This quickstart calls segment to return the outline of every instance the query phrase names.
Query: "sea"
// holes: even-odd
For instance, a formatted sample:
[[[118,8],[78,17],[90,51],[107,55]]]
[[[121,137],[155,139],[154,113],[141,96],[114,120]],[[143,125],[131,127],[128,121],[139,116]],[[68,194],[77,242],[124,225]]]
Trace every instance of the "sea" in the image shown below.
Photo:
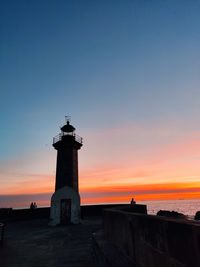
[[[147,201],[149,200],[143,201],[136,201],[137,204],[143,204],[147,205],[147,209],[148,213],[154,215],[160,210],[176,211],[182,213],[190,218],[194,218],[196,212],[200,210],[200,199],[192,199],[188,200],[184,199],[179,199],[181,200],[171,200]],[[21,207],[16,205],[16,206],[12,208],[16,209],[20,209],[29,208],[29,204],[28,206],[21,206]],[[37,203],[38,207],[46,207],[49,205],[43,205],[45,204],[39,201]],[[12,205],[2,205],[1,200],[0,203],[0,208],[7,207],[12,207]],[[107,203],[110,204],[121,204],[119,203]],[[100,205],[95,203],[92,205]],[[100,203],[103,204],[107,204],[105,203]],[[125,204],[127,203],[122,203]]]
[[[194,217],[196,212],[199,211],[200,211],[200,199],[194,199],[186,200],[181,199],[179,200],[170,200],[154,201],[150,201],[136,202],[139,204],[143,204],[147,205],[147,208],[148,214],[155,214],[160,210],[176,211],[188,216],[188,217],[192,218]]]

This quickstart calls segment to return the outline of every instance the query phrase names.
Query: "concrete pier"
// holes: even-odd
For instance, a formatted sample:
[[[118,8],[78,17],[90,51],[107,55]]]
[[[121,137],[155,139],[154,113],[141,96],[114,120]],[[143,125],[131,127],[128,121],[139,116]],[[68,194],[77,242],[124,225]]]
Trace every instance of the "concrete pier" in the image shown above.
[[[92,241],[92,233],[101,228],[101,218],[93,217],[82,221],[80,225],[73,225],[53,227],[48,227],[48,220],[44,219],[15,222],[11,222],[7,225],[5,235],[5,242],[3,248],[0,249],[0,266],[5,267],[60,267],[83,267],[94,266],[93,262]]]

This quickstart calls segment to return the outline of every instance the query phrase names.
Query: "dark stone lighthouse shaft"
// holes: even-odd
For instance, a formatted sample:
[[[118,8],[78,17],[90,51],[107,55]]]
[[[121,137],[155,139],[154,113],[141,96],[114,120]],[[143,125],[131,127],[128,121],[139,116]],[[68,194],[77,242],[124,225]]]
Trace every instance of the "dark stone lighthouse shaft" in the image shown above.
[[[82,138],[81,138],[74,133],[75,129],[72,125],[69,124],[69,121],[66,122],[68,123],[61,128],[61,133],[56,137],[55,138],[53,145],[54,147],[57,151],[57,159],[56,176],[55,191],[66,186],[68,186],[72,188],[77,192],[78,192],[78,150],[81,148],[82,144]]]

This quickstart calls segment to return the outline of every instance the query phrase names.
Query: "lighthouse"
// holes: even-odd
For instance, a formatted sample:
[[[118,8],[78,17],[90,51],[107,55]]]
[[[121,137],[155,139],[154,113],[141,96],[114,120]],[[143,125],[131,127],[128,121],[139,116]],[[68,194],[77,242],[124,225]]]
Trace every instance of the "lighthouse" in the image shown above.
[[[50,224],[53,225],[74,223],[75,224],[79,223],[80,219],[80,199],[78,183],[78,151],[82,146],[82,138],[75,133],[75,127],[70,124],[70,118],[66,116],[66,123],[60,128],[61,132],[57,136],[53,138],[53,146],[57,151],[56,177],[55,186],[55,191],[51,199],[51,203]]]

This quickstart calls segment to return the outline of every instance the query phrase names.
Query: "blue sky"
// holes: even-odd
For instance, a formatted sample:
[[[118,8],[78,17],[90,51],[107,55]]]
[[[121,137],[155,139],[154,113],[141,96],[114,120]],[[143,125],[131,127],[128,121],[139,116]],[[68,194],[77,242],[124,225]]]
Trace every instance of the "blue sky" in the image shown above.
[[[170,133],[167,137],[161,138],[164,143],[176,140],[186,132],[191,134],[200,130],[199,122],[200,106],[199,72],[200,68],[200,1],[158,1],[121,1],[51,1],[43,0],[31,1],[1,1],[0,16],[0,71],[1,75],[0,86],[1,95],[0,116],[1,125],[0,134],[0,166],[10,162],[19,157],[26,158],[27,154],[45,151],[54,157],[55,152],[51,146],[52,138],[58,131],[58,126],[63,123],[65,115],[70,115],[79,132],[86,139],[85,155],[82,156],[85,168],[89,169],[90,153],[89,149],[90,135],[120,127],[126,131],[128,125],[135,125],[147,129],[167,128]],[[43,171],[40,165],[41,172],[52,173],[54,166],[50,166]],[[145,145],[149,139],[143,140],[138,138],[138,143]],[[102,155],[95,154],[96,162],[101,161]],[[108,154],[113,155],[112,145]],[[129,132],[134,137],[135,132]],[[106,143],[106,138],[101,144]]]

